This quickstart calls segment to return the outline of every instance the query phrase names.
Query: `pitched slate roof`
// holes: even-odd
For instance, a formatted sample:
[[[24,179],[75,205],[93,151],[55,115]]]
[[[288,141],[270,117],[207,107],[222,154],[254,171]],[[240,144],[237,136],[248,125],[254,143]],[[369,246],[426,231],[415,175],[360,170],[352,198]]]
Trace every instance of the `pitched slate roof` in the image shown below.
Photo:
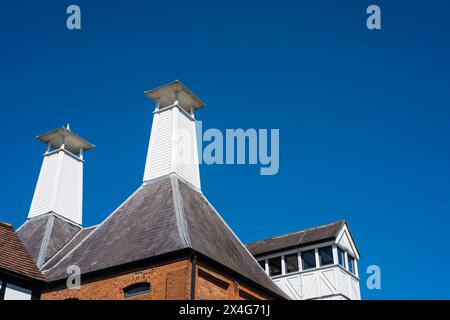
[[[64,219],[53,213],[45,214],[28,220],[17,232],[18,235],[24,244],[26,248],[38,266],[39,268],[54,255],[80,231],[81,227]]]
[[[186,227],[190,242],[190,247],[240,274],[246,278],[270,290],[283,297],[287,298],[286,294],[275,284],[259,265],[255,259],[207,200],[204,195],[196,192],[185,184],[180,182],[179,187],[182,205],[186,222]]]
[[[189,185],[184,183],[174,175],[170,175],[145,183],[114,212],[75,246],[62,258],[58,262],[50,261],[51,265],[45,266],[43,271],[49,282],[66,278],[66,270],[68,266],[73,265],[80,267],[82,274],[189,248],[195,250],[263,288],[272,292],[277,296],[287,298],[285,294],[268,276],[260,267],[252,255],[228,227],[202,194]]]
[[[12,226],[6,223],[0,222],[0,269],[6,270],[34,280],[44,281],[45,279],[37,267],[32,258],[15,232]]]
[[[339,232],[346,222],[344,221],[338,221],[325,225],[292,233],[265,239],[250,243],[246,245],[249,250],[254,256],[282,250],[289,248],[302,246],[322,241],[333,239],[337,237]]]
[[[22,227],[17,230],[17,234],[23,243],[26,249],[36,263],[40,251],[42,240],[44,236],[46,230],[47,222],[47,217],[40,218],[33,219],[26,221]]]
[[[97,227],[95,226],[92,227],[84,228],[79,231],[64,247],[53,256],[43,265],[43,269],[47,269],[51,268],[57,263],[66,255],[72,250],[83,240]]]

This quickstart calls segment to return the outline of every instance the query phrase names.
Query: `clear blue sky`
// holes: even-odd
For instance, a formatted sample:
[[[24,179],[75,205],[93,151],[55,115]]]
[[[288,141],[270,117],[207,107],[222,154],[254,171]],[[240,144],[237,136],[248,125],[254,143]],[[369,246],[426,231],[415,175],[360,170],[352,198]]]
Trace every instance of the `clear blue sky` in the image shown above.
[[[330,1],[76,1],[15,1],[3,2],[0,9],[0,121],[1,149],[0,220],[11,222],[17,228],[26,218],[45,147],[33,138],[37,135],[70,122],[72,129],[98,146],[96,150],[86,154],[84,220],[87,226],[98,223],[139,186],[142,178],[152,117],[152,104],[142,92],[179,78],[209,105],[196,115],[205,128],[280,128],[280,173],[275,176],[260,176],[258,166],[201,166],[202,190],[243,241],[248,242],[342,219],[348,220],[362,257],[360,265],[362,298],[450,298],[449,218],[450,208],[450,53],[448,16],[450,8],[448,1]],[[373,263],[382,268],[382,290],[370,292],[365,285],[365,268]],[[82,9],[82,30],[74,32],[65,28],[66,7],[74,2]],[[382,10],[382,31],[370,31],[365,28],[366,9],[369,4],[379,4]]]

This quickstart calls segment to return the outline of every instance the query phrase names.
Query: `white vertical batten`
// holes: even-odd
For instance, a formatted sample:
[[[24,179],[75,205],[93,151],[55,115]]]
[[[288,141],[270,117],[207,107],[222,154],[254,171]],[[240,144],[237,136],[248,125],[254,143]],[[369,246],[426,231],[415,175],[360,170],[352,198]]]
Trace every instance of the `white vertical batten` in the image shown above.
[[[83,151],[96,148],[91,144],[71,131],[67,128],[62,127],[37,137],[41,141],[45,143],[48,147],[44,157],[39,176],[28,215],[29,218],[52,212],[64,217],[78,224],[82,225],[83,171]]]
[[[206,105],[201,101],[178,80],[171,83],[153,90],[145,92],[146,96],[156,103],[153,120],[144,174],[143,181],[148,181],[169,174],[174,173],[188,182],[200,190],[200,179],[195,120],[194,115],[194,111]]]

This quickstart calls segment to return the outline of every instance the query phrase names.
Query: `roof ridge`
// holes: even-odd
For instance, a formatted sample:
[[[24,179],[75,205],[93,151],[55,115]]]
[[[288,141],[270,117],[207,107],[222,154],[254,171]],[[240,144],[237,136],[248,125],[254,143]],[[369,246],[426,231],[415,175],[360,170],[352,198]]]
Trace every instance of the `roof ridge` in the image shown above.
[[[297,231],[284,234],[283,234],[276,236],[269,237],[251,242],[246,245],[251,244],[273,239],[277,239],[285,237],[290,236],[297,234],[304,233],[303,238],[306,233],[313,230],[326,227],[339,223],[346,223],[346,221],[344,220],[339,220],[326,224],[317,226]]]
[[[187,226],[186,218],[184,213],[183,200],[181,193],[179,189],[178,178],[176,175],[171,175],[170,180],[171,178],[171,184],[173,195],[174,204],[176,220],[177,220],[177,225],[181,240],[186,247],[191,247],[191,242]]]
[[[223,218],[215,208],[209,201],[206,196],[202,193],[200,193],[201,196],[206,203],[211,207],[213,211],[218,217],[224,225],[234,237],[247,254],[253,259],[254,263],[258,264],[258,262],[254,256],[247,247],[240,239]],[[265,274],[264,275],[269,281],[273,283],[273,281],[267,273],[261,269],[261,274]],[[280,287],[280,292],[275,292],[273,289],[267,288],[266,289],[270,290],[279,295],[280,295],[281,291],[284,295],[285,294]],[[249,278],[247,276],[240,274],[243,276],[247,278]],[[287,293],[285,297],[285,298],[288,297]],[[254,280],[249,279],[249,280],[254,281]],[[278,288],[277,284],[275,286]],[[263,286],[262,284],[259,285]]]
[[[47,222],[43,237],[41,241],[41,244],[39,252],[37,259],[36,264],[39,269],[43,266],[49,243],[54,224],[55,219],[55,215],[50,215],[47,221]]]

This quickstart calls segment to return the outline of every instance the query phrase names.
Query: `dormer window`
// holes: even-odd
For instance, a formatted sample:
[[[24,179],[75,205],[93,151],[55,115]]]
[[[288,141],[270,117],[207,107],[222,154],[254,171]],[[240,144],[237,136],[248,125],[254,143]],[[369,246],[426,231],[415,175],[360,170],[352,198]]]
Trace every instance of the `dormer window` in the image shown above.
[[[333,264],[333,259],[332,246],[326,246],[328,247],[323,247],[318,249],[319,253],[319,256],[320,266],[324,266]]]
[[[349,255],[348,256],[348,271],[349,271],[354,274],[355,273],[354,266],[355,263],[354,258]]]
[[[126,298],[128,298],[143,295],[148,294],[150,291],[150,285],[151,284],[143,282],[145,283],[139,283],[133,284],[123,289],[125,299]]]
[[[285,258],[285,273],[290,273],[295,272],[299,270],[298,261],[298,256],[295,252],[295,254],[286,255]]]
[[[301,253],[302,262],[302,266],[303,270],[311,269],[316,267],[315,252],[315,250],[309,250]]]
[[[275,258],[269,259],[269,272],[270,276],[275,276],[280,275],[282,274],[281,261],[281,257],[277,257]]]
[[[267,259],[258,260],[259,264],[269,276],[274,277],[296,273],[300,271],[308,271],[319,268],[340,265],[350,273],[357,274],[357,262],[355,257],[343,249],[342,249],[336,245],[326,245],[328,246],[317,247],[313,249],[291,253],[293,252],[279,253],[281,255]],[[336,259],[335,254],[334,250],[336,250]]]
[[[265,260],[259,260],[258,262],[262,269],[265,270]]]
[[[339,265],[340,265],[345,268],[345,254],[343,250],[339,248],[337,248],[338,261]]]

